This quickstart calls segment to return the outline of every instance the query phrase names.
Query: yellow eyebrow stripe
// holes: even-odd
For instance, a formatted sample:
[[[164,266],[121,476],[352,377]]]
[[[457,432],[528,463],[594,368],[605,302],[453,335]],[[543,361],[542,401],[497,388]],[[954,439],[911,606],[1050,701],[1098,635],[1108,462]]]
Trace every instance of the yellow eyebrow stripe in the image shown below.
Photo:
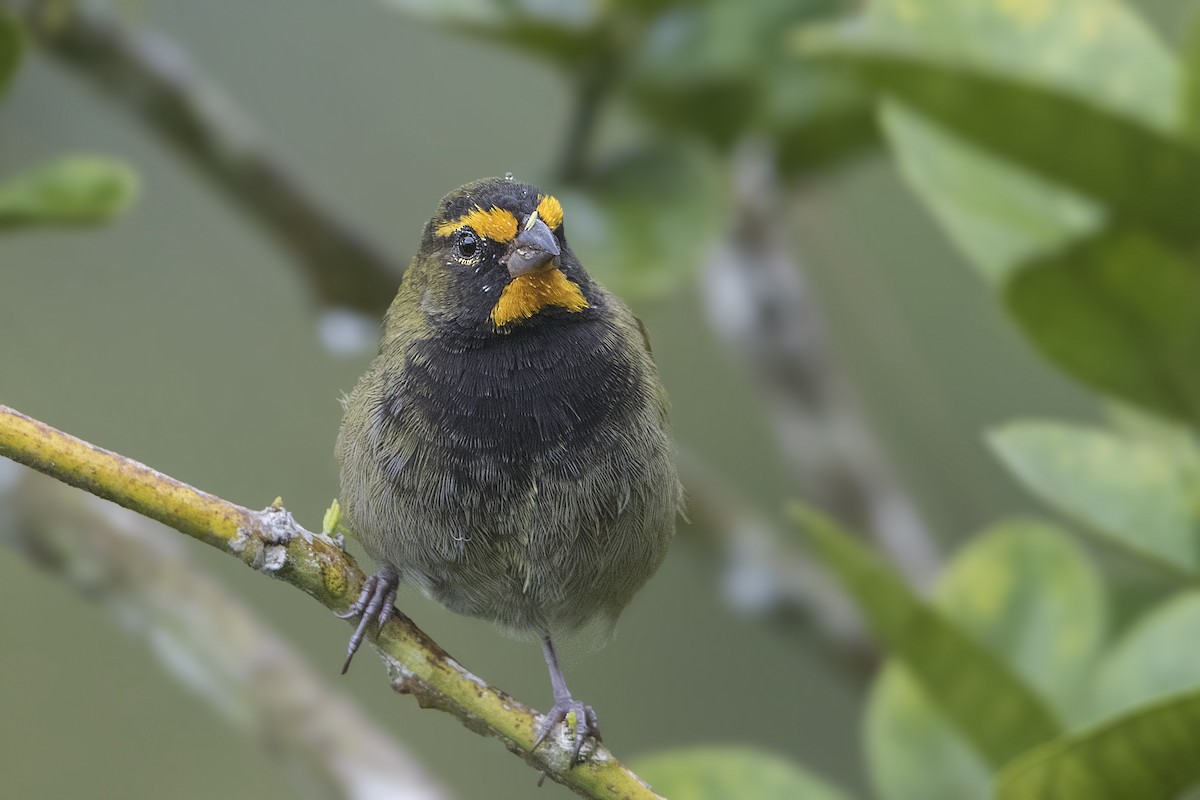
[[[559,201],[554,197],[550,195],[545,195],[540,197],[537,208],[537,212],[539,216],[551,230],[557,229],[562,222],[563,218],[563,210]]]
[[[509,242],[516,236],[518,224],[514,215],[509,211],[495,207],[485,210],[477,206],[467,213],[453,220],[440,225],[435,231],[438,236],[448,236],[463,227],[469,227],[482,236],[497,242]]]

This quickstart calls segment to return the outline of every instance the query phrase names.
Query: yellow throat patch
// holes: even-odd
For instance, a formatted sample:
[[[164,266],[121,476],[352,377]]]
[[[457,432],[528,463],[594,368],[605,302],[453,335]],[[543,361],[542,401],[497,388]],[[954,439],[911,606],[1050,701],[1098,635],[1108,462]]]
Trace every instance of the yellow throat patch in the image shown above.
[[[498,328],[513,322],[530,318],[545,307],[556,306],[564,308],[570,312],[579,312],[589,307],[578,285],[567,279],[561,270],[553,268],[520,275],[507,284],[491,313],[491,321]]]

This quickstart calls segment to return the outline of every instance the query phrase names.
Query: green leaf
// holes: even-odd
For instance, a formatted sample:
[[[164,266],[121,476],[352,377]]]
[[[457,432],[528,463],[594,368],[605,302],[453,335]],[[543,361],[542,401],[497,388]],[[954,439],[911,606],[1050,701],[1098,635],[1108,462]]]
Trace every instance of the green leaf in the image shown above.
[[[742,747],[702,747],[664,752],[639,759],[631,767],[659,794],[674,800],[848,800],[848,795],[809,773],[798,765],[781,757]]]
[[[1001,158],[960,137],[894,101],[885,101],[882,110],[882,124],[907,181],[943,224],[951,238],[985,277],[999,285],[1018,265],[1098,229],[1105,219],[1101,207],[1091,200]]]
[[[88,156],[72,156],[44,165],[10,179],[0,185],[0,230],[43,226],[69,226],[93,224],[109,220],[125,210],[133,201],[137,193],[138,183],[135,173],[125,165],[108,159]]]
[[[1200,426],[1200,371],[1197,367],[1200,334],[1200,265],[1142,232],[1130,230],[1111,230],[1025,266],[1004,287],[1008,308],[1041,352],[1084,383],[1123,399],[1177,419]]]
[[[1082,549],[1060,528],[1035,521],[1011,521],[990,527],[958,553],[939,581],[933,604],[955,623],[989,647],[1043,696],[1052,699],[1058,713],[1067,718],[1078,717],[1082,707],[1082,683],[1105,636],[1106,614],[1103,588],[1096,569]]]
[[[493,0],[383,0],[383,4],[406,14],[429,21],[443,24],[466,23],[474,23],[478,24],[499,22],[503,16],[502,4]]]
[[[755,118],[773,71],[784,64],[794,68],[793,60],[784,57],[782,33],[795,24],[828,18],[838,10],[838,0],[712,0],[679,9],[658,21],[648,33],[630,65],[628,78],[641,111],[670,126],[697,132],[725,146]]]
[[[1117,402],[1106,404],[1105,415],[1114,431],[1130,438],[1161,446],[1180,453],[1187,458],[1200,458],[1200,437],[1183,425],[1172,420],[1142,410],[1134,406]]]
[[[1089,800],[1147,800],[1172,797],[1200,780],[1200,701],[1200,692],[1187,692],[1141,707],[1101,725],[1072,734],[1034,749],[1004,769],[999,778],[996,800],[1047,800],[1051,798],[1085,798]]]
[[[870,691],[864,726],[864,739],[867,763],[875,793],[883,800],[985,800],[989,795],[992,771],[976,753],[968,742],[943,715],[910,673],[896,659],[889,659]]]
[[[872,630],[918,681],[938,707],[989,764],[997,768],[1024,750],[1058,735],[1059,722],[1033,688],[985,646],[917,596],[884,562],[822,515],[799,508],[794,513],[817,555],[836,573],[844,588],[851,594]]]
[[[1184,118],[1185,132],[1192,141],[1200,144],[1200,8],[1193,5],[1191,22],[1188,29],[1182,56],[1182,64],[1184,72],[1181,96]]]
[[[1162,133],[1178,130],[1180,117],[1178,94],[1182,82],[1177,59],[1146,22],[1120,0],[874,0],[863,16],[804,36],[810,46],[845,48],[853,57],[875,55],[909,64],[935,67],[950,80],[977,74],[999,78],[1018,85],[1040,86],[1056,94],[1090,102],[1098,108],[1123,117],[1138,119]],[[975,109],[994,122],[992,97],[976,98]]]
[[[1200,688],[1200,672],[1196,669],[1200,661],[1200,592],[1193,591],[1177,596],[1148,613],[1114,646],[1101,663],[1092,690],[1092,716],[1098,719],[1130,711],[1149,702],[1161,700],[1175,693]]]
[[[535,0],[384,0],[384,4],[410,16],[483,40],[494,42],[545,58],[562,66],[576,67],[587,62],[605,45],[604,18],[605,4],[596,0],[571,0],[551,3]]]
[[[702,137],[719,148],[726,148],[751,131],[775,144],[781,171],[787,176],[828,166],[876,144],[876,134],[870,102],[861,86],[836,70],[796,62],[785,49],[784,34],[795,24],[830,18],[847,5],[840,0],[713,0],[678,9],[655,21],[633,59],[626,78],[638,110],[665,127]]]
[[[1009,469],[1030,490],[1054,506],[1092,527],[1110,542],[1174,572],[1195,578],[1200,572],[1200,457],[1191,452],[1081,427],[1050,423],[1017,423],[991,433],[990,442]]]
[[[912,108],[977,145],[1107,206],[1115,215],[1181,242],[1195,242],[1198,234],[1190,210],[1200,199],[1200,151],[1143,126],[1142,122],[1120,118],[1081,101],[1034,86],[1025,86],[989,76],[962,73],[871,55],[860,62],[871,77]]]
[[[873,12],[859,25],[811,30],[803,40],[804,52],[847,65],[891,97],[980,148],[1105,206],[1114,214],[1181,242],[1198,240],[1192,210],[1200,199],[1200,150],[1175,137],[1180,127],[1178,67],[1167,50],[1122,5],[1104,0],[1006,0],[932,1],[891,0],[872,5]]]
[[[776,70],[768,85],[761,112],[764,135],[776,145],[778,169],[785,178],[813,174],[822,169],[828,169],[878,146],[880,137],[875,113],[869,97],[861,85],[845,75],[810,64],[784,65]]]
[[[19,25],[6,14],[0,12],[0,97],[6,91],[19,64],[23,53],[24,45],[22,33]]]
[[[582,187],[556,192],[570,212],[566,221],[568,241],[591,273],[620,295],[645,298],[667,295],[693,274],[721,229],[724,211],[719,170],[711,158],[692,149],[677,145],[641,151],[598,168]]]
[[[991,652],[1057,705],[1056,710],[1067,718],[1081,718],[1085,711],[1085,681],[1104,636],[1106,612],[1101,581],[1088,557],[1063,531],[1043,523],[1015,521],[994,526],[970,542],[945,569],[932,602],[949,619],[979,639]],[[872,692],[865,727],[868,761],[878,794],[888,800],[965,800],[988,797],[991,781],[990,771],[902,665],[890,660]]]

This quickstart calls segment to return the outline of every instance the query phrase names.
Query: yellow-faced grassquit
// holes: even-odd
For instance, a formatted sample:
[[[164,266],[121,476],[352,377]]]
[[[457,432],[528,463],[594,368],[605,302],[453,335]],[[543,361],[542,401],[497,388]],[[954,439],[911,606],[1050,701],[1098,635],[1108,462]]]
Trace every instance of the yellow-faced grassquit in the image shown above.
[[[641,322],[614,296],[587,274],[566,241],[563,208],[555,198],[505,176],[470,183],[443,197],[385,318],[379,354],[347,399],[338,442],[344,519],[379,567],[346,617],[362,617],[349,645],[347,667],[370,622],[389,619],[399,581],[414,585],[454,612],[490,620],[507,631],[540,638],[553,685],[554,704],[541,723],[538,742],[575,711],[574,759],[589,735],[599,738],[593,709],[571,698],[557,660],[553,639],[596,621],[610,626],[664,559],[682,500],[668,428],[668,405]]]

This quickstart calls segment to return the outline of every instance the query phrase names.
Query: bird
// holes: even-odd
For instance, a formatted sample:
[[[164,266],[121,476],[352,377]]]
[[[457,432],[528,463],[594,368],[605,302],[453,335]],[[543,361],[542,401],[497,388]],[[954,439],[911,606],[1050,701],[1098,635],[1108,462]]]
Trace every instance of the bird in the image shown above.
[[[382,626],[392,616],[398,585],[411,585],[456,613],[490,621],[506,633],[540,641],[555,701],[538,723],[535,750],[560,723],[568,728],[572,765],[579,763],[586,740],[601,741],[595,710],[572,696],[560,666],[555,641],[596,623],[610,635],[619,615],[664,560],[684,503],[669,422],[669,401],[656,367],[644,325],[622,301],[588,274],[567,242],[563,206],[555,197],[508,175],[471,182],[445,195],[423,230],[420,245],[383,320],[378,354],[347,397],[336,447],[343,522],[379,566],[343,618],[356,619],[343,674],[373,622]]]

